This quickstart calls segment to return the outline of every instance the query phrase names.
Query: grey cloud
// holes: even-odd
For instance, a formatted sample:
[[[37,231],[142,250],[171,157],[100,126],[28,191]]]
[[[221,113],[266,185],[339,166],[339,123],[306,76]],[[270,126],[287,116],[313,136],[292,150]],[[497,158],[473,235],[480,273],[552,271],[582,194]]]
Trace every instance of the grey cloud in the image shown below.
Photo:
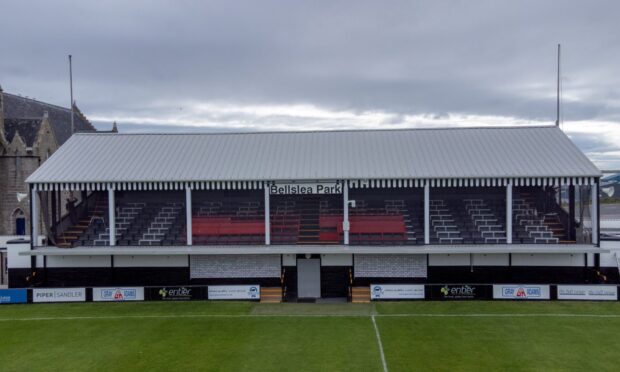
[[[27,0],[1,3],[3,19],[0,23],[0,82],[5,90],[60,104],[68,102],[66,54],[74,54],[75,88],[79,106],[88,116],[105,117],[129,117],[187,116],[189,110],[178,110],[183,102],[228,102],[237,105],[282,105],[307,104],[331,110],[355,112],[379,111],[391,114],[385,124],[398,124],[406,114],[443,118],[451,114],[490,115],[545,122],[555,121],[555,50],[557,42],[563,43],[564,120],[620,121],[620,35],[617,24],[620,5],[617,1],[563,1],[560,7],[556,2],[531,0],[518,2],[476,1],[415,2],[337,1],[292,2],[288,1],[238,1],[224,2],[174,1],[48,2]],[[253,120],[248,116],[230,114],[203,118],[213,127],[226,127],[228,122]],[[273,122],[256,119],[258,129],[268,129],[292,118],[269,117]],[[308,124],[303,118],[297,118],[300,128]],[[583,146],[591,139],[582,139]]]

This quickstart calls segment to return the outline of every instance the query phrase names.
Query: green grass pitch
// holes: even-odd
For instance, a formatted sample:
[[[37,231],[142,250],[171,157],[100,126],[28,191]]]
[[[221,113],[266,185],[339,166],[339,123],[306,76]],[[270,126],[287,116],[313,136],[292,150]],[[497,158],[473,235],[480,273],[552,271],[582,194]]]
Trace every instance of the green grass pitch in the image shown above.
[[[262,304],[243,302],[205,302],[147,303],[108,303],[0,305],[0,371],[168,371],[172,370],[243,371],[383,371],[380,338],[387,371],[485,371],[490,370],[529,371],[533,370],[620,371],[620,303],[562,302],[412,302],[357,304]],[[373,315],[377,325],[378,339],[372,320]]]

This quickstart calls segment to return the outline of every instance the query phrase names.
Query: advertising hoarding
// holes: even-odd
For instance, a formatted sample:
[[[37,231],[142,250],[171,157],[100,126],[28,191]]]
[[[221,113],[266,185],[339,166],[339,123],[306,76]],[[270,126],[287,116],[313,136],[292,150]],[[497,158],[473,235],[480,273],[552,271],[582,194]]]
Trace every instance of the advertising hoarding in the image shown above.
[[[125,301],[140,301],[144,300],[144,287],[127,287],[105,288],[93,288],[93,301],[114,301],[118,302]]]
[[[27,303],[27,289],[0,289],[0,304],[6,304]]]
[[[86,288],[36,288],[32,290],[32,298],[33,302],[37,303],[48,302],[81,302],[86,301]]]
[[[208,286],[208,300],[256,300],[260,299],[260,285],[218,285],[216,286]]]
[[[425,299],[425,290],[424,285],[400,284],[371,284],[371,300],[392,299]]]
[[[447,285],[429,285],[427,287],[430,292],[430,298],[434,300],[473,300],[492,299],[492,286],[488,285],[479,285],[471,284],[473,285],[461,284],[449,284]]]
[[[610,301],[614,301],[618,300],[618,287],[614,285],[558,285],[557,290],[558,300],[583,300]]]
[[[207,287],[174,286],[168,286],[166,287],[153,287],[145,288],[145,299],[153,301],[183,301],[207,299]]]
[[[538,285],[534,284],[528,285],[519,285],[508,284],[504,285],[493,285],[493,299],[505,299],[528,300],[550,300],[550,285]]]

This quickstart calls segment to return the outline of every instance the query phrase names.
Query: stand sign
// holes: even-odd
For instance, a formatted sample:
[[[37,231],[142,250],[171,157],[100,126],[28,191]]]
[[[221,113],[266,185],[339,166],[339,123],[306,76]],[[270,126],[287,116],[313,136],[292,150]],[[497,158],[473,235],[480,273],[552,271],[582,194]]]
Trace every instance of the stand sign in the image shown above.
[[[269,193],[272,195],[295,195],[318,194],[341,194],[343,190],[342,184],[334,182],[322,183],[277,183],[269,186]]]

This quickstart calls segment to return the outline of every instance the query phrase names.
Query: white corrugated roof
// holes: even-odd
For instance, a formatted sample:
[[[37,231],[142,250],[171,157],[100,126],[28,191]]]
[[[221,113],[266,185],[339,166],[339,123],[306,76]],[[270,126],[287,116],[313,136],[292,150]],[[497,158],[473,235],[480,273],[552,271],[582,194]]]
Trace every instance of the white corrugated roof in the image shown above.
[[[554,126],[539,127],[505,127],[345,131],[228,133],[224,134],[75,134],[49,159],[28,178],[28,183],[77,182],[236,181],[374,179],[490,178],[509,177],[601,177],[600,171],[571,141],[560,129]]]

